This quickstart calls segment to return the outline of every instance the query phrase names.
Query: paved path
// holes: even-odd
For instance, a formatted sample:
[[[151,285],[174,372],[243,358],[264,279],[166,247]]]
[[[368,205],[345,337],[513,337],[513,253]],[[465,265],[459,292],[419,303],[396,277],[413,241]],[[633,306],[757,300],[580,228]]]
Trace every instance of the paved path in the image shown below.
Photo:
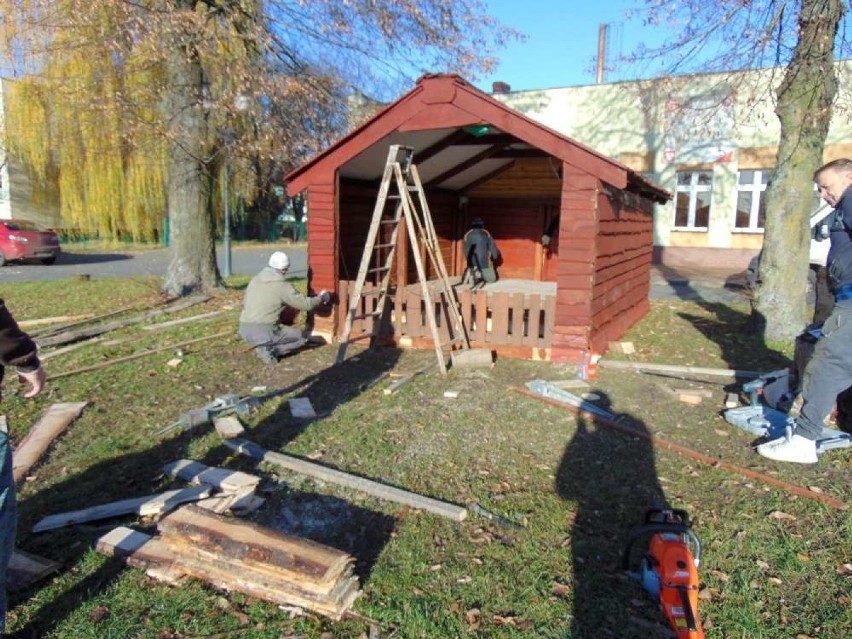
[[[47,266],[35,262],[23,264],[13,263],[0,268],[0,283],[60,279],[86,273],[94,277],[127,277],[143,275],[165,276],[172,253],[167,249],[153,249],[148,251],[132,252],[117,251],[100,253],[63,253],[55,264]],[[731,303],[746,303],[749,297],[743,274],[710,269],[677,269],[655,265],[652,269],[650,297],[654,299],[680,299],[696,301]],[[286,251],[291,259],[290,275],[303,277],[307,271],[307,256],[305,247],[270,247],[239,247],[232,250],[232,273],[236,275],[254,275],[265,265],[269,255],[276,248]],[[222,269],[223,251],[220,247],[217,253],[218,265]]]

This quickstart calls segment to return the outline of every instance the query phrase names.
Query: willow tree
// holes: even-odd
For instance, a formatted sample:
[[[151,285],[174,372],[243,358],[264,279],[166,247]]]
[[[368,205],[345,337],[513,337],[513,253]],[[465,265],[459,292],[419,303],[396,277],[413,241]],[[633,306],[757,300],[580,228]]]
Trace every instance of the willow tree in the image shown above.
[[[167,211],[173,256],[164,284],[165,292],[181,295],[221,284],[215,258],[216,221],[223,202],[221,182],[226,162],[242,196],[250,201],[266,188],[269,177],[301,161],[346,130],[345,99],[350,88],[357,87],[382,97],[426,70],[479,74],[494,66],[493,50],[514,33],[486,17],[482,0],[112,0],[0,0],[3,52],[16,77],[8,101],[7,137],[9,150],[23,160],[39,186],[59,189],[62,220],[69,225],[113,235],[124,232],[136,237],[151,237]]]
[[[658,47],[640,49],[626,61],[646,65],[657,63],[661,72],[724,72],[773,66],[785,68],[783,78],[767,86],[772,93],[781,129],[776,166],[765,193],[765,232],[755,308],[765,322],[765,338],[772,341],[790,341],[807,325],[806,276],[808,265],[809,219],[814,199],[812,174],[823,162],[823,149],[831,120],[837,89],[835,55],[848,55],[851,49],[843,34],[838,35],[838,28],[849,3],[839,0],[645,0],[643,8],[636,11],[646,25],[660,25],[674,35]]]

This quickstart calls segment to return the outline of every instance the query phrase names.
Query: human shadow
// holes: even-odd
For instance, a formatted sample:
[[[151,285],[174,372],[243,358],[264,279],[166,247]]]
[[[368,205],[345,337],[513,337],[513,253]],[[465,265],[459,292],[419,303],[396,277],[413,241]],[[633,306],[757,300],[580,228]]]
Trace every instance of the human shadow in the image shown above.
[[[616,422],[618,429],[595,418],[580,415],[577,419],[577,432],[565,448],[555,480],[556,491],[574,513],[571,535],[573,611],[570,638],[575,639],[599,639],[609,637],[624,639],[649,637],[649,629],[665,623],[654,602],[642,593],[642,586],[624,576],[621,560],[631,529],[642,523],[648,509],[668,506],[655,466],[654,453],[648,430],[642,421],[621,415]],[[605,392],[593,389],[601,399],[595,405],[608,409],[611,403]],[[618,432],[623,428],[630,432]]]
[[[98,538],[118,525],[129,525],[150,535],[156,532],[155,523],[133,522],[133,515],[32,534],[32,528],[45,514],[64,513],[100,504],[148,495],[186,486],[185,482],[162,476],[163,465],[179,459],[192,457],[193,442],[211,431],[209,422],[156,442],[146,449],[105,460],[33,494],[22,496],[19,502],[18,547],[78,570],[83,556]],[[254,461],[234,455],[233,451],[222,445],[211,448],[207,454],[193,458],[204,464],[254,472],[265,479],[267,504],[251,517],[257,522],[285,533],[299,535],[348,552],[356,558],[356,574],[364,580],[394,528],[394,520],[387,515],[347,504],[342,500],[292,488],[288,483],[272,479]],[[283,448],[315,420],[293,418],[287,407],[286,398],[293,395],[309,397],[321,419],[340,405],[356,398],[365,389],[365,382],[394,368],[400,353],[395,349],[371,349],[341,365],[331,365],[268,394],[266,401],[280,401],[279,407],[249,434],[252,440],[273,450]],[[70,587],[39,601],[24,630],[36,637],[47,635],[78,607],[107,589],[125,568],[121,561],[107,560],[79,580],[71,580]],[[10,609],[31,597],[45,583],[39,583],[28,589],[10,593]],[[109,429],[109,406],[98,406],[92,410],[107,433]]]

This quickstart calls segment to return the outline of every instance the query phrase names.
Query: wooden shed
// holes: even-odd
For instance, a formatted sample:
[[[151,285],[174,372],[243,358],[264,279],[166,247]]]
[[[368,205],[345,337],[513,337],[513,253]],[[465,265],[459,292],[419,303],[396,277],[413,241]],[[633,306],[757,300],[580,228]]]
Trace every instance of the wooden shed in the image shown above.
[[[481,216],[503,255],[496,282],[475,291],[461,285],[456,289],[473,346],[485,346],[507,356],[568,362],[580,361],[585,350],[602,351],[647,312],[653,237],[653,202],[666,202],[671,195],[633,170],[520,114],[455,75],[424,75],[410,91],[316,157],[285,176],[290,196],[307,191],[310,288],[337,292],[339,312],[315,319],[315,330],[339,337],[362,252],[390,144],[412,146],[449,275],[460,280],[466,266],[462,253],[463,238],[473,218]],[[429,330],[424,325],[416,273],[402,241],[396,270],[392,340],[399,344],[432,346]],[[541,238],[550,228],[552,241],[545,247]]]

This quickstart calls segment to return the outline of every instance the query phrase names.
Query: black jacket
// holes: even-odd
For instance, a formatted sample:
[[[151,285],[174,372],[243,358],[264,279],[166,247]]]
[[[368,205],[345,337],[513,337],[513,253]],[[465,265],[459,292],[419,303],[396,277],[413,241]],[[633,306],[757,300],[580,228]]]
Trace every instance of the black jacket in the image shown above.
[[[827,266],[830,284],[834,290],[846,285],[852,285],[852,187],[848,187],[838,202],[832,217],[827,220],[829,228],[831,245],[827,259]]]
[[[468,267],[481,269],[489,266],[489,255],[494,264],[499,263],[500,259],[500,253],[496,246],[492,237],[485,229],[475,227],[468,231],[464,238],[464,246],[463,248]]]
[[[11,365],[25,372],[35,371],[41,365],[37,356],[37,346],[29,336],[20,329],[5,305],[4,301],[0,298],[0,382],[2,381],[5,366]]]

